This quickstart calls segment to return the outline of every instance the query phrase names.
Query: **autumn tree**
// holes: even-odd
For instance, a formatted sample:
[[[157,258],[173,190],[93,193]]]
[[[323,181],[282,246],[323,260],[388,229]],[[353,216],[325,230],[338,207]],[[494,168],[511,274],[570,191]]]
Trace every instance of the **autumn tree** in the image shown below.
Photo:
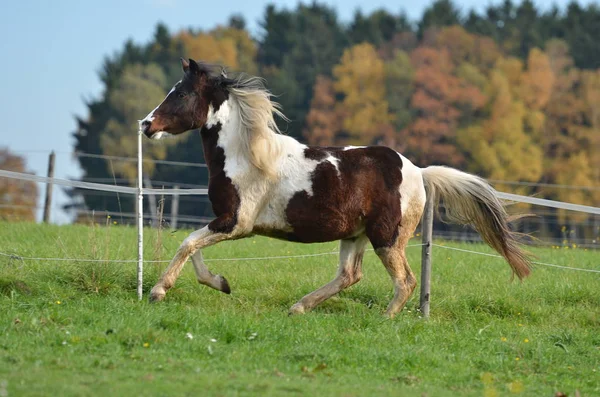
[[[403,130],[409,126],[414,116],[410,104],[414,89],[414,77],[415,71],[411,63],[410,56],[405,52],[400,50],[396,50],[393,57],[385,62],[385,90],[386,94],[385,98],[388,103],[389,111],[394,117],[391,126],[395,132],[385,143],[401,151],[405,150],[404,142],[398,137],[397,132]]]
[[[38,189],[35,182],[25,181],[16,179],[0,178],[0,220],[5,221],[35,221],[35,217],[38,197]],[[24,157],[16,155],[5,148],[0,148],[0,169],[5,170],[23,173],[27,173]]]
[[[461,167],[464,163],[464,156],[456,144],[456,131],[464,119],[469,119],[473,113],[482,107],[486,101],[486,97],[476,85],[456,75],[456,67],[448,50],[428,47],[420,47],[411,52],[411,62],[415,71],[414,84],[415,88],[411,100],[411,106],[415,115],[412,122],[401,134],[402,138],[406,143],[407,151],[418,165],[426,165],[435,163]]]
[[[525,104],[513,96],[508,78],[501,69],[493,70],[490,79],[489,95],[491,99],[489,118],[479,124],[474,124],[458,131],[458,142],[463,150],[468,153],[470,161],[468,165],[470,170],[493,180],[512,181],[537,181],[542,173],[542,151],[531,135],[527,133],[525,126],[527,110]]]
[[[364,43],[348,48],[344,53],[339,64],[334,67],[333,72],[335,78],[334,87],[337,93],[342,95],[343,99],[338,106],[339,111],[344,115],[343,128],[348,136],[348,143],[358,143],[369,144],[384,138],[383,132],[388,130],[389,125],[393,118],[389,111],[388,103],[385,98],[385,65],[383,61],[378,55],[376,49],[370,44]]]
[[[340,132],[342,127],[342,118],[338,109],[333,82],[327,77],[321,75],[317,77],[313,90],[313,96],[310,109],[306,121],[306,128],[303,135],[309,145],[332,146],[337,143],[337,136]]]

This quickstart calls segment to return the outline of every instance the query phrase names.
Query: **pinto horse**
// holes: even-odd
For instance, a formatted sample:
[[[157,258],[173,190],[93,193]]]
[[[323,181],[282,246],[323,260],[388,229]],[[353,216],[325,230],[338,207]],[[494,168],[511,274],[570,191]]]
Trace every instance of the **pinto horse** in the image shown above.
[[[304,297],[290,308],[290,314],[304,313],[344,289],[358,282],[362,275],[361,266],[366,246],[369,241],[392,279],[395,293],[385,313],[391,318],[403,308],[416,286],[416,279],[406,259],[405,248],[421,218],[427,195],[444,199],[450,221],[474,226],[486,242],[503,256],[520,279],[530,273],[530,262],[518,245],[514,234],[508,226],[508,217],[493,188],[481,178],[455,169],[441,166],[417,167],[396,151],[382,146],[352,147],[322,147],[308,146],[280,133],[273,115],[284,116],[259,77],[228,78],[224,73],[213,73],[212,68],[202,63],[182,59],[184,76],[171,90],[163,101],[139,123],[141,131],[149,138],[156,139],[199,128],[209,175],[208,193],[216,218],[203,228],[192,233],[183,241],[169,265],[151,291],[150,301],[161,301],[174,284],[187,260],[191,257],[199,283],[230,294],[230,286],[225,278],[211,273],[203,261],[201,249],[225,240],[238,239],[257,234],[296,242],[309,243],[340,240],[339,270],[334,280]]]

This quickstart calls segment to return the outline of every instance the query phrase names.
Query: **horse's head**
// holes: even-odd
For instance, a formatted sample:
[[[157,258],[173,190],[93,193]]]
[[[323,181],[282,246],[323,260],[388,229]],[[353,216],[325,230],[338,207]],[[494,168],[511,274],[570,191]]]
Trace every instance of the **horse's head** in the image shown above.
[[[229,81],[224,75],[218,76],[211,76],[209,68],[192,60],[188,61],[181,59],[184,74],[183,79],[176,83],[163,101],[139,123],[141,131],[148,137],[152,139],[159,139],[168,135],[177,135],[189,130],[202,127],[206,123],[210,104],[214,102],[222,103],[227,97],[227,91],[224,87]]]

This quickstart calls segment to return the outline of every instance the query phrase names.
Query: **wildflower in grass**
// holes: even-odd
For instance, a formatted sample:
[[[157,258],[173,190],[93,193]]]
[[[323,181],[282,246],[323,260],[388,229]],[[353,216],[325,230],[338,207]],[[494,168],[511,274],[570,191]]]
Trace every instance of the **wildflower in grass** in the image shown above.
[[[527,339],[524,339],[524,343],[529,343],[529,339],[525,338]]]
[[[507,338],[505,337],[501,337],[501,341],[504,342],[508,341],[507,340]]]
[[[151,345],[147,342],[144,342],[143,345],[144,348],[147,348]]]
[[[520,381],[515,381],[508,384],[509,391],[514,394],[518,394],[523,392],[524,391],[524,387],[522,382]]]
[[[515,361],[519,361],[520,359],[521,358],[517,357],[516,356]]]
[[[212,338],[211,337],[210,342],[215,343],[218,341],[216,340],[218,339]]]
[[[524,325],[520,323],[519,322],[518,326],[521,327]]]
[[[192,340],[193,339],[193,335],[189,332],[187,333],[186,333],[185,337],[188,339]]]
[[[257,333],[255,332],[253,332],[248,338],[248,340],[253,340],[257,337]]]
[[[61,303],[60,299],[59,301],[58,299],[55,303],[58,305],[62,304]]]

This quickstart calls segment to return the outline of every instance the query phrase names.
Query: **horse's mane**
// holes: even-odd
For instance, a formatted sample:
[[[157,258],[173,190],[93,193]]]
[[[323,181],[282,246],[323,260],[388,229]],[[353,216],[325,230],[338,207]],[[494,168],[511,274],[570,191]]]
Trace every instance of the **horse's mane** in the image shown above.
[[[282,150],[280,142],[275,135],[281,133],[274,119],[275,115],[287,120],[278,103],[271,100],[272,95],[264,84],[264,79],[257,77],[240,74],[228,88],[229,92],[236,100],[239,108],[240,122],[241,126],[240,135],[244,149],[247,150],[252,164],[269,176],[274,177],[276,173],[276,165]]]
[[[242,147],[253,165],[270,177],[276,177],[276,165],[282,151],[281,143],[275,136],[281,132],[273,116],[277,115],[287,122],[287,117],[282,113],[280,104],[271,100],[272,94],[265,86],[265,79],[241,73],[232,78],[226,76],[222,68],[221,73],[215,77],[227,89],[238,105],[241,128],[239,132]],[[217,65],[203,65],[215,75]]]

